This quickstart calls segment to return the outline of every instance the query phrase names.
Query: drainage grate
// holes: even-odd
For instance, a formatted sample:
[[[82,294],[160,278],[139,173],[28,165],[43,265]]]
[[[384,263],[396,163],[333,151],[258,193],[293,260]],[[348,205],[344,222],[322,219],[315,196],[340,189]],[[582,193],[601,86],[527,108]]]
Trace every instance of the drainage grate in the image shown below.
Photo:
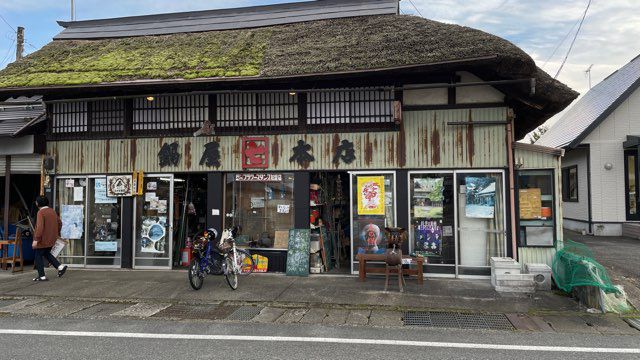
[[[250,321],[262,311],[263,307],[251,306],[242,306],[228,316],[225,320],[246,321]]]
[[[201,320],[219,320],[225,318],[239,308],[238,306],[203,305],[190,305],[176,304],[154,315],[154,317]]]
[[[405,326],[418,326],[448,328],[473,329],[508,330],[514,330],[513,326],[505,316],[501,314],[472,314],[445,312],[430,312],[410,311],[404,313],[403,322]]]

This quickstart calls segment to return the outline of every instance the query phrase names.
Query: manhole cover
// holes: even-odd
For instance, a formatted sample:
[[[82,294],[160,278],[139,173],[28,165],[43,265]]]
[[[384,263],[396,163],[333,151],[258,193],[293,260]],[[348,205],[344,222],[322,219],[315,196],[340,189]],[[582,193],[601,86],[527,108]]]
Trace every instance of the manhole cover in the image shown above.
[[[429,312],[412,311],[404,313],[403,322],[405,326],[418,326],[448,328],[475,329],[508,330],[514,330],[513,326],[505,316],[501,314],[472,314],[445,312]]]
[[[242,306],[232,313],[226,318],[227,320],[244,321],[249,321],[259,314],[263,308],[254,306]]]

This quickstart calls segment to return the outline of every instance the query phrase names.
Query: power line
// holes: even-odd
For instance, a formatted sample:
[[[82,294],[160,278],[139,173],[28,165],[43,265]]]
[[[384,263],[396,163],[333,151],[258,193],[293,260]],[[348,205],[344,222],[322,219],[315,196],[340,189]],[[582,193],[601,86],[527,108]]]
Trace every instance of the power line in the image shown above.
[[[588,11],[593,0],[589,0],[589,1],[586,8],[580,21],[579,26],[573,39],[565,57],[561,65],[556,74],[553,79],[557,79],[557,78],[561,72],[569,56],[577,38],[586,17]]]
[[[553,57],[557,51],[566,40],[573,31],[573,29],[577,26],[580,21],[581,20],[577,20],[570,29],[564,37],[558,44],[553,51],[549,57],[547,58],[542,66],[544,68],[547,64]]]
[[[0,66],[4,64],[6,60],[8,60],[9,57],[11,53],[14,48],[14,47],[16,40],[17,39],[13,39],[12,43],[9,48],[7,52],[2,60],[1,62],[0,60]]]
[[[0,15],[0,19],[8,26],[12,29],[14,33],[17,33],[17,31],[2,15],[1,13]],[[34,49],[37,50],[37,48],[29,42],[25,40],[25,43],[30,46]]]
[[[409,0],[409,1],[418,14],[419,16],[423,17],[423,16],[412,0]]]

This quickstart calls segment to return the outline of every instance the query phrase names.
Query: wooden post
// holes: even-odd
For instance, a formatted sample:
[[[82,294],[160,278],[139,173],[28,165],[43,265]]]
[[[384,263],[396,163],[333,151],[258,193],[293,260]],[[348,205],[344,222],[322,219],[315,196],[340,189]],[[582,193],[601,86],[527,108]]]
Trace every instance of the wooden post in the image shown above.
[[[11,158],[8,154],[5,158],[5,178],[4,201],[4,217],[3,221],[4,231],[4,240],[8,240],[9,232],[8,225],[9,227],[9,221],[10,189],[10,178]]]

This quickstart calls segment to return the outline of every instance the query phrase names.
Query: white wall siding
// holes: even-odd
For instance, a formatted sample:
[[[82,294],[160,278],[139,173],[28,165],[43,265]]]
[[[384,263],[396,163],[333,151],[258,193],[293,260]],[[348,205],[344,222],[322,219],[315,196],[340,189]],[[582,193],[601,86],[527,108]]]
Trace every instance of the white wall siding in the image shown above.
[[[592,206],[594,223],[601,222],[626,222],[625,195],[624,150],[623,145],[627,135],[640,135],[640,91],[636,90],[631,96],[620,105],[616,110],[585,138],[583,142],[590,145],[591,153]],[[621,225],[601,226],[594,228],[594,232],[601,232],[608,235],[620,235]],[[612,164],[612,169],[607,171],[604,167],[608,163]]]
[[[588,161],[587,163],[589,149],[575,149],[566,152],[562,160],[562,168],[577,165],[578,173],[578,202],[563,202],[563,216],[567,218],[587,221],[589,220],[588,213]],[[562,198],[562,193],[560,193],[558,197]]]

